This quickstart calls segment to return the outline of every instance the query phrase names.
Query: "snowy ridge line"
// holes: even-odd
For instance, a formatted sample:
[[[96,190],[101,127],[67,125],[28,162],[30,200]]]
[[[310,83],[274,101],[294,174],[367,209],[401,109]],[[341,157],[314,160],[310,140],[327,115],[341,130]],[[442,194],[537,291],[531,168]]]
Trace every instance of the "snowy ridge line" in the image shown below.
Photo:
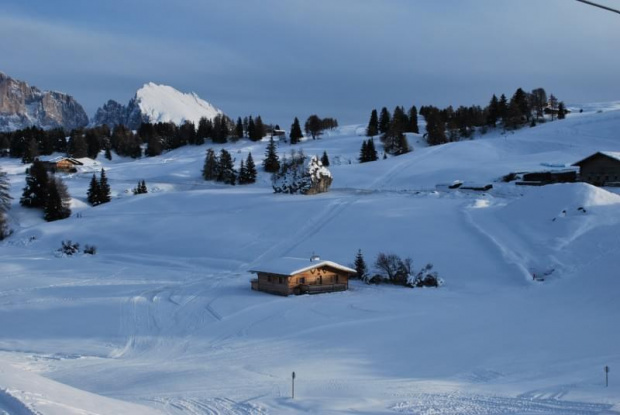
[[[10,390],[4,389],[0,389],[0,415],[42,415],[41,413],[29,407],[23,402],[12,394]]]

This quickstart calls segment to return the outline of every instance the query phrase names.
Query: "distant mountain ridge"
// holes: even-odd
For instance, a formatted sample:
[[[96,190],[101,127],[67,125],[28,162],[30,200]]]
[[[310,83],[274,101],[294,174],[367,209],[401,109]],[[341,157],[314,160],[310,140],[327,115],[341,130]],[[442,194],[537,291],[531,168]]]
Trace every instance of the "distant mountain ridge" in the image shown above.
[[[156,123],[161,122],[172,122],[179,125],[187,121],[193,122],[196,126],[202,117],[212,119],[223,112],[194,93],[183,93],[169,86],[156,84],[151,82],[142,86],[126,106],[111,100],[98,109],[90,124],[94,126],[107,124],[110,128],[122,123],[131,129],[137,129],[144,122]]]
[[[86,126],[88,122],[88,117],[83,108],[72,96],[57,91],[42,91],[35,87],[29,85],[25,82],[14,79],[0,71],[0,131],[4,132],[17,130],[34,126],[45,129],[62,128],[69,130]]]

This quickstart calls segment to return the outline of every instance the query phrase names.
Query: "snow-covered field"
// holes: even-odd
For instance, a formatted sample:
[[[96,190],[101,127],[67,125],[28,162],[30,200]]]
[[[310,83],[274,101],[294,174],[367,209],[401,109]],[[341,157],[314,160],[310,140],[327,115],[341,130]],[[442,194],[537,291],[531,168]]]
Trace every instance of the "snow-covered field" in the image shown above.
[[[620,195],[585,184],[565,184],[531,188],[496,182],[503,174],[572,164],[598,150],[620,151],[620,112],[597,104],[567,119],[507,134],[495,132],[474,140],[427,148],[419,136],[408,136],[415,150],[410,154],[360,165],[356,161],[363,138],[363,126],[344,127],[297,146],[307,154],[329,153],[334,181],[330,193],[314,196],[274,195],[264,172],[256,185],[231,187],[202,181],[200,174],[207,146],[182,148],[154,158],[105,160],[64,178],[73,197],[72,218],[46,224],[40,212],[23,209],[18,203],[26,174],[17,160],[0,159],[12,182],[14,234],[0,245],[0,414],[32,415],[135,414],[420,414],[620,414],[620,274]],[[283,298],[250,290],[248,268],[286,256],[309,257],[314,253],[349,266],[360,248],[369,264],[380,251],[413,257],[416,270],[430,261],[446,283],[441,289],[410,289],[353,282],[348,292]],[[86,204],[86,192],[92,172],[105,166],[113,192],[113,202],[92,208]],[[60,257],[54,253],[64,239],[98,247],[96,256]],[[226,146],[239,161],[251,151],[259,165],[266,144],[243,141]],[[445,184],[456,180],[495,185],[488,193],[447,190]],[[135,196],[130,192],[140,179],[146,181],[150,194]],[[295,399],[291,399],[291,372],[296,371]],[[611,368],[609,388],[602,370],[607,364]],[[532,281],[533,274],[547,274],[544,282]],[[291,145],[282,144],[280,152],[290,152]]]

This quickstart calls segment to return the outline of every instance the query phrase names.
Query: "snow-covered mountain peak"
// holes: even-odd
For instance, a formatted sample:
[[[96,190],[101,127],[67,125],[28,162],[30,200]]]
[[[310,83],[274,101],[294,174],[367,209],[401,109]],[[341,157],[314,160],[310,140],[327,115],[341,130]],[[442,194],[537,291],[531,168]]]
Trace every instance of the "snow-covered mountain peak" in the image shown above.
[[[135,101],[142,113],[148,118],[150,122],[172,122],[180,124],[186,121],[190,121],[197,124],[202,117],[212,119],[223,112],[210,103],[202,99],[194,92],[186,93],[181,92],[170,86],[157,84],[150,82],[145,84],[136,92]]]

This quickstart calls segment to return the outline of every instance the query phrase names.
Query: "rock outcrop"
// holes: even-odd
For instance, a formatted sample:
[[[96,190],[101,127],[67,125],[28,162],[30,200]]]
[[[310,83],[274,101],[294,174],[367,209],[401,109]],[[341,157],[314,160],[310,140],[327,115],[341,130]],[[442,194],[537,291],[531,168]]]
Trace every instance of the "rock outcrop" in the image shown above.
[[[62,128],[69,130],[86,126],[88,122],[88,117],[81,105],[72,97],[63,93],[52,91],[42,91],[22,81],[16,80],[0,72],[0,131],[11,131],[34,126],[45,129]]]

